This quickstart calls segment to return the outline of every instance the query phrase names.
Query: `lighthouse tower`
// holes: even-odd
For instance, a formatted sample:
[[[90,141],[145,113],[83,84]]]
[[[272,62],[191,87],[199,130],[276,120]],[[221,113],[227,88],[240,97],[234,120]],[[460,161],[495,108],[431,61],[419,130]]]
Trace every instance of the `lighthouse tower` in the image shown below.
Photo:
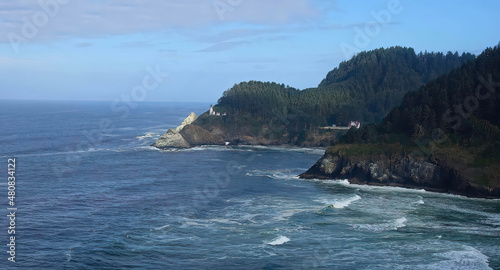
[[[215,115],[215,112],[212,105],[210,105],[209,114],[210,115]]]

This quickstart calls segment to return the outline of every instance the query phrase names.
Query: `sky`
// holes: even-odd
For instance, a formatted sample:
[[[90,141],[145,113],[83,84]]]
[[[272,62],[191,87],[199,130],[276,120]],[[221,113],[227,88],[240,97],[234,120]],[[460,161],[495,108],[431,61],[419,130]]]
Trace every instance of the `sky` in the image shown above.
[[[242,81],[273,81],[301,89],[317,86],[328,72],[357,53],[382,47],[400,46],[411,47],[417,51],[456,52],[469,52],[478,54],[486,48],[496,46],[500,40],[500,0],[473,1],[377,0],[371,1],[349,0],[98,0],[0,0],[0,99],[65,100],[114,100],[128,98],[138,101],[205,102],[216,102],[225,90]]]

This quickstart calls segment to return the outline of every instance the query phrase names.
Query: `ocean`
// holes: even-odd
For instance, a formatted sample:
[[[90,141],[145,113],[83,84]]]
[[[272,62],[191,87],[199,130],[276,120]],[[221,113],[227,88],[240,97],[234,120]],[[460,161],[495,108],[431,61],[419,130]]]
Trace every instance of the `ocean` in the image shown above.
[[[352,185],[344,179],[323,181],[298,179],[297,175],[309,168],[321,157],[325,149],[312,148],[244,146],[211,146],[175,151],[161,151],[149,146],[168,129],[179,125],[190,112],[200,114],[208,110],[209,103],[140,103],[119,112],[111,102],[43,101],[4,101],[0,102],[0,155],[3,160],[4,179],[0,184],[2,207],[0,269],[500,269],[500,200],[473,199],[459,196],[399,188]],[[9,157],[16,160],[15,262],[9,261],[9,236],[7,165]]]

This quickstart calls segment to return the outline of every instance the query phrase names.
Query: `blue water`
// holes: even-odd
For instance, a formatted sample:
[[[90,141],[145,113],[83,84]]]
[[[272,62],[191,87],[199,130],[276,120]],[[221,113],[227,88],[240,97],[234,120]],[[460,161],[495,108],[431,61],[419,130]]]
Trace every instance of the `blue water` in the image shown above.
[[[305,149],[277,147],[202,147],[179,151],[160,151],[148,146],[169,128],[177,126],[192,111],[198,114],[204,112],[209,104],[191,103],[141,103],[126,116],[113,110],[109,102],[70,102],[0,101],[0,157],[6,165],[8,157],[16,157],[17,164],[16,263],[7,262],[7,180],[0,183],[2,210],[0,238],[0,269],[320,269],[500,269],[500,201],[477,199],[405,189],[350,185],[344,180],[319,181],[301,180],[295,177],[317,161],[325,149]],[[105,130],[99,127],[100,123],[107,123]]]

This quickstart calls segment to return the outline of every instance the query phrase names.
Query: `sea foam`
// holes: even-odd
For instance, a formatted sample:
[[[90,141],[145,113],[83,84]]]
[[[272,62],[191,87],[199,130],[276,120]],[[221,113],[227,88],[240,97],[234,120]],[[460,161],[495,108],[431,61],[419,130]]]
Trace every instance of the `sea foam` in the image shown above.
[[[154,230],[162,230],[170,226],[171,225],[166,224],[168,225],[159,226],[161,227],[154,228]]]
[[[284,236],[280,236],[274,239],[270,242],[269,242],[265,244],[272,245],[281,245],[285,243],[290,241],[290,239],[288,237]]]
[[[357,194],[353,196],[345,199],[328,200],[326,199],[320,200],[319,202],[329,205],[331,205],[335,208],[343,209],[344,208],[348,206],[353,202],[361,199],[361,197]]]
[[[394,228],[396,229],[401,228],[406,226],[407,219],[404,217],[398,219],[392,224],[394,224]]]
[[[340,209],[344,208],[348,206],[353,202],[361,199],[362,198],[358,195],[354,195],[354,196],[344,200],[338,201],[334,203],[333,204],[335,208],[340,208]]]
[[[441,257],[445,260],[425,266],[426,269],[488,269],[492,269],[488,264],[489,258],[478,250],[474,248],[466,245],[464,250],[459,250],[447,252],[439,255]]]
[[[281,180],[298,179],[298,177],[296,173],[292,173],[292,171],[288,169],[278,169],[276,170],[252,170],[247,172],[246,175],[249,176],[262,176],[267,177],[272,179]]]
[[[397,230],[400,228],[406,227],[407,218],[403,217],[392,221],[378,224],[356,224],[352,225],[353,227],[354,228],[362,231],[377,232],[377,233],[386,231]]]

